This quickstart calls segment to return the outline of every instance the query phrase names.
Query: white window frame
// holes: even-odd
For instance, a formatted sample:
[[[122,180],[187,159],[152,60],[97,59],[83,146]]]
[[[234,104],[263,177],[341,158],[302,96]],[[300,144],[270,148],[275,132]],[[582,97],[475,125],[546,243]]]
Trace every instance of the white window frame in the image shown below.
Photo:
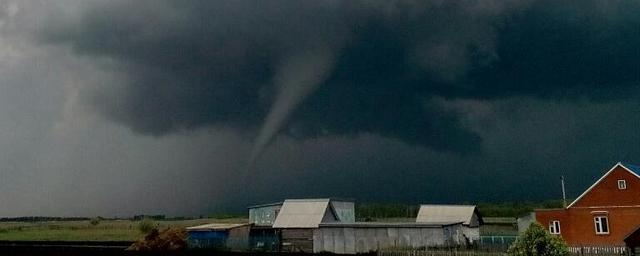
[[[558,220],[551,220],[549,224],[549,230],[550,234],[561,234],[560,223],[560,221]]]
[[[619,190],[623,190],[627,189],[627,187],[626,180],[622,179],[623,180],[618,180],[617,182],[618,188]]]
[[[595,230],[596,234],[601,235],[605,235],[610,233],[609,225],[609,221],[607,216],[595,216],[594,219]],[[603,225],[602,221],[604,218],[605,222],[606,225]],[[604,228],[606,228],[606,231],[604,231]]]

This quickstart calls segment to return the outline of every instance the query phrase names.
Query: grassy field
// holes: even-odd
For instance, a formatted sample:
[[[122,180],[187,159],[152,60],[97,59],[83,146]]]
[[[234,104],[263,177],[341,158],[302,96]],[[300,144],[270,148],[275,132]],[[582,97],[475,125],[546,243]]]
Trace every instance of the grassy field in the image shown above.
[[[88,221],[57,221],[35,222],[0,222],[0,240],[3,241],[134,241],[144,236],[138,229],[139,221],[121,220],[103,220],[97,225],[93,225]],[[161,229],[168,227],[186,227],[210,223],[242,223],[247,222],[247,219],[239,219],[203,219],[172,221],[154,221],[154,224]]]

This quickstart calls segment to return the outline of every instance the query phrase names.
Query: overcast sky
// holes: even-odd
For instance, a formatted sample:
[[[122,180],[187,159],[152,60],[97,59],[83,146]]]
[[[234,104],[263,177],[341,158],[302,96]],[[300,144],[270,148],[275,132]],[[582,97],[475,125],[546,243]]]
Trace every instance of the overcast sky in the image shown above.
[[[561,198],[559,176],[564,174],[569,197],[575,197],[618,161],[640,164],[640,1],[389,1],[223,0],[219,1],[119,0],[0,0],[0,216],[45,215],[84,216],[125,216],[140,214],[194,215],[243,210],[247,205],[304,197],[349,197],[361,202],[447,203],[541,200]]]

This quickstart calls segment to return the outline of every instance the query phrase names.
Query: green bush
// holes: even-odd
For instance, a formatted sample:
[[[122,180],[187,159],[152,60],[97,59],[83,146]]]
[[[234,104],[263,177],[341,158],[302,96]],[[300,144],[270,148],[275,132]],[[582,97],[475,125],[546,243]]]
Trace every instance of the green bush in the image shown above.
[[[558,236],[549,234],[541,224],[534,222],[529,226],[525,232],[520,235],[507,251],[507,255],[512,256],[570,256],[566,243]]]
[[[153,220],[149,218],[143,218],[138,224],[138,230],[144,234],[147,234],[151,232],[156,226]]]
[[[93,226],[96,226],[100,224],[100,218],[94,218],[90,220],[90,224]]]

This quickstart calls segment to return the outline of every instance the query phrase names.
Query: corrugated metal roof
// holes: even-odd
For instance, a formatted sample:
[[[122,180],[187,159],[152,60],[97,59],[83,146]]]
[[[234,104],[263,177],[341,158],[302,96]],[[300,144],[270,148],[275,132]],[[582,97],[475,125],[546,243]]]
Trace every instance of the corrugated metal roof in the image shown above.
[[[472,219],[476,206],[474,205],[421,205],[415,222],[432,223],[462,222],[465,225],[469,225]]]
[[[247,207],[247,209],[258,208],[274,206],[282,205],[284,203],[282,202],[276,202],[274,203],[262,204],[258,205],[254,205]]]
[[[185,228],[189,231],[218,231],[231,229],[248,225],[251,225],[248,223],[210,223],[212,224],[207,224],[191,227]]]
[[[405,228],[428,227],[441,227],[462,224],[462,222],[444,223],[428,223],[406,222],[364,222],[346,223],[342,223],[338,222],[336,223],[323,223],[319,224],[319,227],[349,227],[372,228]]]
[[[326,212],[329,211],[329,199],[287,199],[284,203],[274,222],[273,227],[276,228],[316,228],[321,223]]]

